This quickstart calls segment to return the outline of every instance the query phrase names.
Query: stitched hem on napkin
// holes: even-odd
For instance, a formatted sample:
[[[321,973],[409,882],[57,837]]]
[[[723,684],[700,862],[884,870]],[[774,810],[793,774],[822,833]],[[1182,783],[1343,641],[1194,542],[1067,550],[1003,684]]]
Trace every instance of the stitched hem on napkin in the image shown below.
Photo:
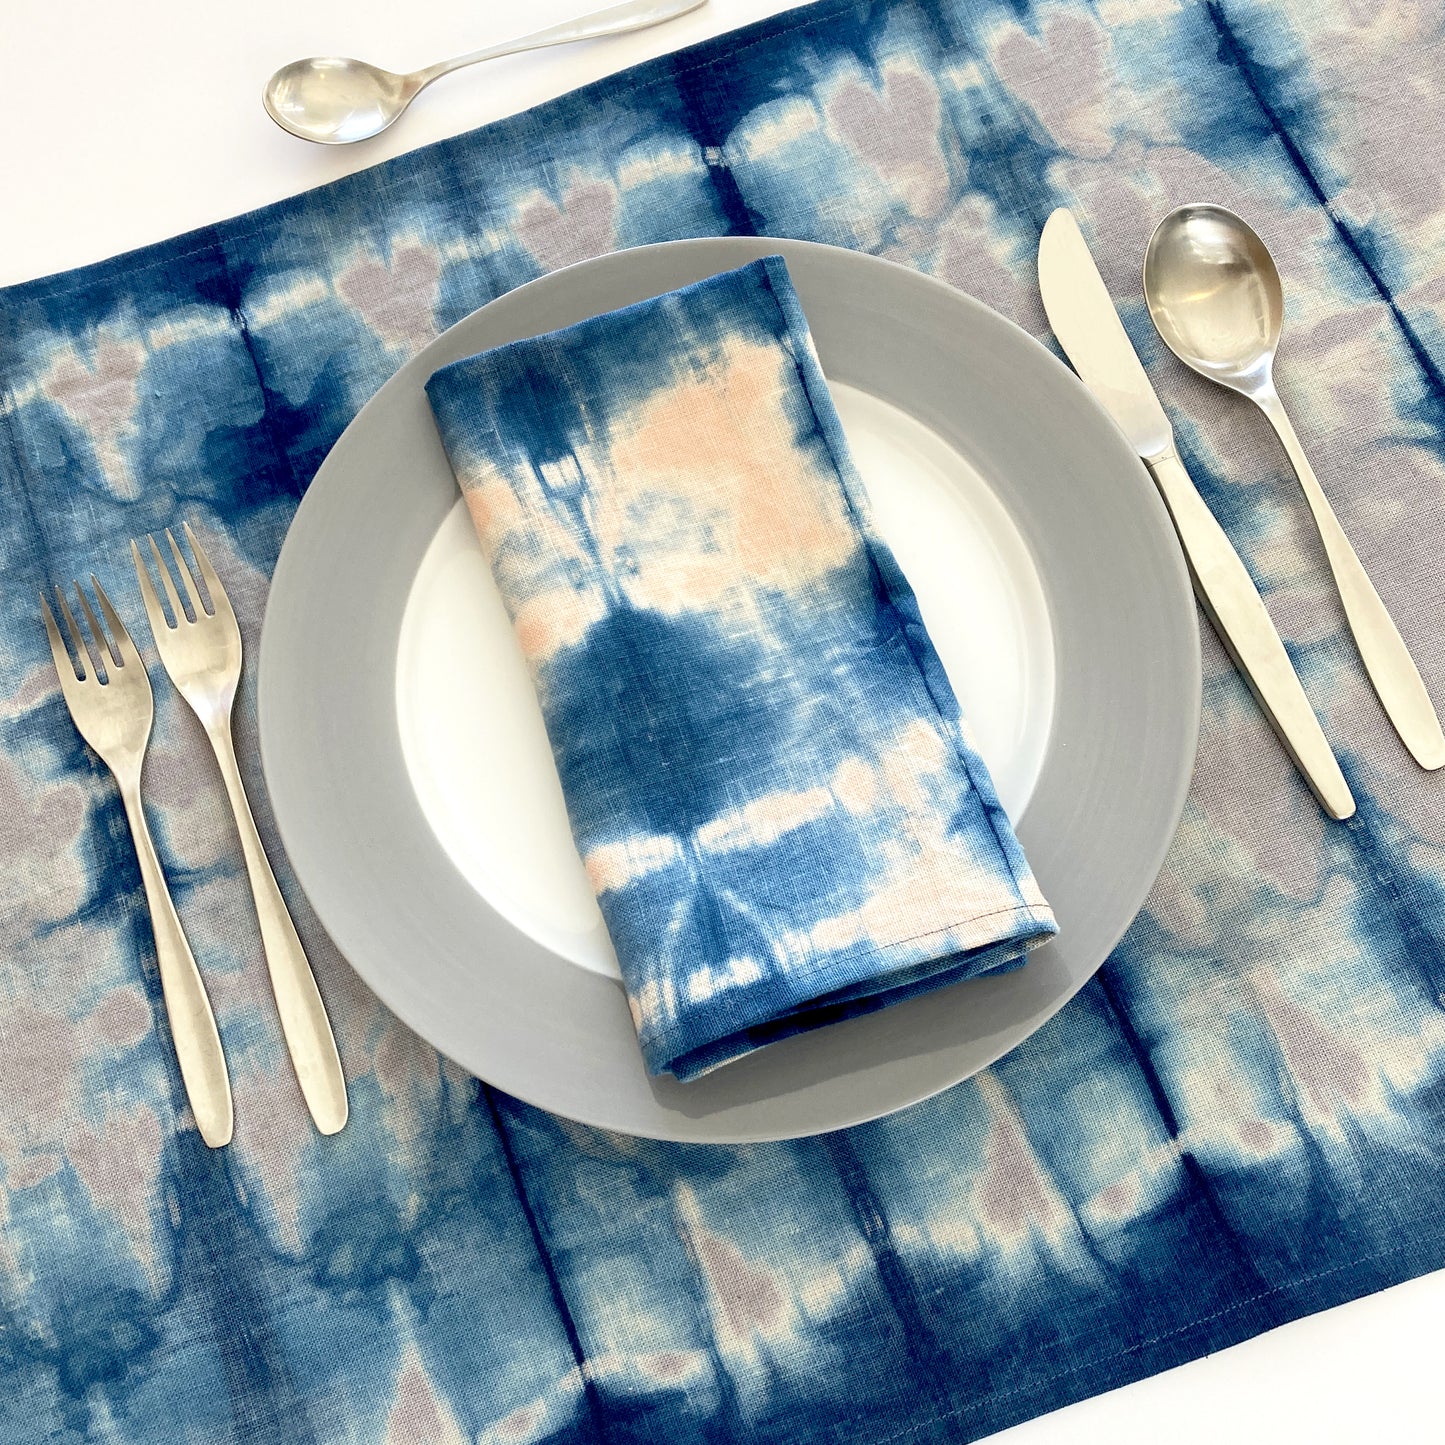
[[[1022,965],[1029,951],[1058,932],[1051,913],[1025,904],[969,918],[962,925],[935,929],[892,945],[848,949],[846,969],[837,957],[822,956],[809,969],[795,969],[797,1002],[780,1009],[774,993],[765,1011],[753,1012],[724,993],[688,1014],[691,1029],[706,1034],[710,1025],[719,1032],[712,1041],[668,1060],[666,1070],[682,1081],[692,1080],[759,1048],[791,1036],[880,1010],[925,992],[990,973],[1003,973]],[[993,937],[986,943],[939,953],[940,943],[980,923],[992,925]],[[808,981],[825,977],[832,986],[822,993],[808,993]],[[643,1053],[666,1047],[667,1039],[643,1039]],[[890,960],[880,968],[879,958]]]

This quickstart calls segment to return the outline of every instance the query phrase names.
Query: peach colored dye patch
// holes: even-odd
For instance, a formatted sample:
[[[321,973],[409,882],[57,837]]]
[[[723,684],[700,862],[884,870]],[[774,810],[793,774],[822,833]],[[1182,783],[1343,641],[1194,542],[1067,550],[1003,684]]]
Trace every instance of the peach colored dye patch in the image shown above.
[[[712,603],[741,572],[752,582],[789,590],[845,562],[858,543],[844,500],[835,485],[813,486],[798,478],[799,459],[794,434],[780,401],[793,375],[793,363],[774,348],[730,337],[722,345],[704,381],[684,382],[655,392],[641,407],[633,427],[616,435],[611,449],[615,483],[599,501],[596,526],[604,551],[628,539],[636,516],[660,498],[679,498],[710,525],[716,563],[695,565],[687,583],[695,607]],[[682,588],[666,568],[656,582],[657,593],[673,598]],[[642,557],[640,581],[646,591],[650,558]]]
[[[698,846],[714,853],[767,845],[783,835],[823,816],[831,810],[833,799],[830,790],[820,787],[801,792],[781,792],[763,796],[702,826],[695,835]]]
[[[620,843],[604,845],[589,852],[583,863],[595,891],[599,893],[622,887],[634,880],[675,862],[683,855],[675,838],[660,835],[655,837],[631,838]]]
[[[591,626],[606,614],[603,599],[595,592],[584,592],[571,587],[560,587],[534,594],[518,607],[514,619],[514,630],[524,656],[533,664],[543,661],[565,648],[579,644]]]
[[[897,747],[886,755],[882,762],[883,779],[890,801],[912,813],[922,816],[930,813],[933,800],[932,788],[923,780],[942,771],[947,763],[949,750],[937,731],[920,719],[910,722],[898,740]]]
[[[1108,30],[1086,15],[1059,14],[1045,20],[1038,38],[1018,27],[1010,27],[994,50],[993,64],[1004,85],[1028,104],[1060,147],[1082,157],[1103,158],[1114,148],[1109,51],[1111,42]]]
[[[860,912],[854,911],[820,920],[813,925],[808,935],[812,948],[825,952],[837,951],[851,946],[865,935]]]
[[[463,496],[483,549],[491,560],[495,557],[500,545],[509,532],[523,525],[525,520],[523,509],[508,482],[496,472],[478,474],[474,469],[462,484]]]
[[[851,757],[838,766],[832,780],[832,789],[835,796],[847,811],[855,815],[863,815],[870,811],[877,800],[879,791],[877,777],[872,767],[863,758]]]
[[[940,953],[987,944],[1008,928],[1012,919],[1000,912],[997,882],[976,867],[959,842],[945,831],[949,809],[933,810],[928,793],[918,781],[913,761],[897,752],[885,760],[883,772],[888,791],[881,803],[901,806],[906,815],[899,829],[909,841],[895,846],[884,881],[855,909],[816,922],[808,934],[813,947],[827,951],[845,948],[865,939],[875,948],[887,948],[915,940]]]
[[[756,1334],[772,1334],[788,1322],[788,1297],[766,1266],[752,1264],[734,1242],[706,1228],[692,1191],[684,1186],[679,1192],[679,1204],[689,1245],[705,1277],[717,1337],[724,1348],[746,1346]]]
[[[89,1040],[68,1015],[36,1006],[22,997],[6,1001],[7,1024],[5,1049],[0,1050],[0,1089],[12,1106],[16,1117],[44,1118],[58,1110],[68,1112],[74,1091],[79,1084],[82,1066],[89,1051]]]
[[[7,758],[0,755],[0,857],[7,865],[0,873],[0,912],[17,930],[17,937],[31,934],[41,922],[67,918],[80,904],[86,890],[86,874],[76,845],[86,824],[87,791],[71,780],[41,787]],[[43,673],[46,697],[57,692],[57,678],[48,662]],[[19,697],[10,700],[14,716],[26,710]],[[60,986],[60,979],[47,974],[49,985]],[[36,878],[45,878],[44,889],[33,886]]]
[[[936,730],[922,719],[914,719],[905,728],[900,739],[900,745],[904,753],[914,761],[921,771],[932,772],[940,770],[948,761],[949,749]]]
[[[859,911],[862,932],[876,947],[889,947],[934,933],[938,936],[927,939],[930,950],[942,951],[982,945],[1011,927],[1011,918],[997,913],[998,883],[966,866],[961,867],[958,853],[935,840],[915,859],[908,871],[871,895]]]

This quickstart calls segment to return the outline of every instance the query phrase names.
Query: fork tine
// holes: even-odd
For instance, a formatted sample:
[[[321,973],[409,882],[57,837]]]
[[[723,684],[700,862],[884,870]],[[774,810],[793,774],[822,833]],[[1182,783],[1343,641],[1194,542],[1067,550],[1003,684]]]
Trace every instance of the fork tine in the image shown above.
[[[192,572],[173,536],[171,529],[167,528],[165,534],[167,540],[192,608],[193,619],[198,619],[205,613]]]
[[[89,628],[89,637],[94,645],[94,652],[100,667],[108,673],[110,669],[118,664],[118,657],[110,645],[108,636],[101,627],[89,600],[77,581],[72,584]]]
[[[91,582],[110,632],[112,651],[118,651],[119,665],[142,665],[138,651],[127,629],[97,578],[91,573]]]
[[[54,616],[43,591],[39,594],[42,607],[42,616],[58,676],[63,688],[85,677],[83,669],[78,680],[76,664],[62,638]]]
[[[74,648],[75,664],[80,680],[85,680],[89,674],[98,678],[98,669],[94,660],[87,651],[84,636],[78,626],[66,600],[62,589],[56,584],[55,592],[66,630],[66,634]]]
[[[228,612],[232,611],[225,589],[188,520],[184,520],[182,525],[211,601],[211,609],[213,614],[223,611]]]
[[[168,568],[153,535],[147,537],[158,570],[177,628],[188,621],[181,606],[178,594]]]
[[[158,638],[168,625],[149,571],[136,540],[131,538],[131,547],[135,569],[145,608],[153,635]]]

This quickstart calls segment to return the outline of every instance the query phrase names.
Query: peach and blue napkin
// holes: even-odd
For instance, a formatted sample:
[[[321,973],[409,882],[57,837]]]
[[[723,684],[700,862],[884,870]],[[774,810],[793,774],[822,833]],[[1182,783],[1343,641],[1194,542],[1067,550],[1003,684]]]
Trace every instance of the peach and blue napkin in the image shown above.
[[[636,305],[459,361],[433,374],[427,389],[439,428],[536,685],[575,837],[614,944],[648,1070],[689,1080],[782,1037],[891,1004],[929,989],[1016,965],[1057,928],[967,730],[909,584],[875,527],[783,258],[773,256]]]

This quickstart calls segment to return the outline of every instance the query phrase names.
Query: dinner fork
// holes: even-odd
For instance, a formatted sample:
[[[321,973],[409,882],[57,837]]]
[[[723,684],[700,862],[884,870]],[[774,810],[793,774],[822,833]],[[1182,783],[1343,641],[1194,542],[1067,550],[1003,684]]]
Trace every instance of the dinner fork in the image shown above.
[[[153,536],[147,538],[174,622],[168,621],[136,540],[131,543],[136,572],[157,649],[171,679],[203,725],[219,765],[238,830],[261,931],[263,947],[284,1036],[301,1090],[316,1126],[324,1134],[335,1134],[349,1117],[346,1084],[326,1010],[304,950],[259,838],[239,769],[232,734],[232,708],[242,667],[242,641],[234,610],[210,561],[187,521],[183,528],[209,599],[210,611],[206,611],[195,578],[169,528],[164,532],[190,608],[184,608],[168,566]]]
[[[73,585],[89,629],[89,646],[58,584],[54,591],[67,632],[65,641],[42,591],[42,615],[64,699],[80,734],[115,776],[134,843],[151,920],[164,1001],[184,1086],[202,1139],[213,1149],[229,1143],[233,1133],[233,1110],[226,1062],[206,991],[165,881],[141,801],[141,775],[154,712],[153,696],[145,667],[128,632],[97,579],[92,575],[92,586],[109,631],[108,637],[78,582]]]

